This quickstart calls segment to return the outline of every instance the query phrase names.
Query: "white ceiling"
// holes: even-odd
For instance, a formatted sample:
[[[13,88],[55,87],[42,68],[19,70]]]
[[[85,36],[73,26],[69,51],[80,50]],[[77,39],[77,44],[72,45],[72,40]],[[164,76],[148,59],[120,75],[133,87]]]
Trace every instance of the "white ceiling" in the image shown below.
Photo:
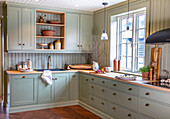
[[[127,0],[5,0],[6,1],[14,2],[19,3],[28,4],[37,5],[44,6],[55,7],[60,8],[73,9],[87,11],[93,11],[103,8],[102,2],[108,2],[108,5],[106,6],[110,6]],[[0,0],[0,1],[4,1],[4,0]]]

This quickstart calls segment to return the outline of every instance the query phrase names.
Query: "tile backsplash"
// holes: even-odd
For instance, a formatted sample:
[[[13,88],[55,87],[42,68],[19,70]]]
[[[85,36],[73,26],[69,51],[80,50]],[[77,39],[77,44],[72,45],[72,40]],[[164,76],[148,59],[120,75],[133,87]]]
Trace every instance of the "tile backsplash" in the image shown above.
[[[7,53],[6,51],[5,56],[5,70],[12,70],[16,69],[16,65],[19,64],[23,63],[21,62],[27,62],[29,58],[30,59],[32,60],[32,65],[33,69],[46,69],[47,67],[48,58],[49,54],[51,57],[51,61],[50,66],[51,70],[53,68],[64,68],[65,63],[68,64],[83,64],[87,63],[87,54],[83,53],[70,54],[62,53],[58,54],[48,53]]]

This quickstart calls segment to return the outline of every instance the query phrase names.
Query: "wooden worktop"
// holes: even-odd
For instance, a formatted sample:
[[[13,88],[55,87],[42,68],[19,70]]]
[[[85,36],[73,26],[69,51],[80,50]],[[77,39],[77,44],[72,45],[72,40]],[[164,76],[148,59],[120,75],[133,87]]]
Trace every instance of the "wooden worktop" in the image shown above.
[[[65,71],[52,71],[52,73],[64,73],[69,72],[67,73],[74,72],[79,72],[95,76],[97,76],[105,78],[119,81],[128,83],[136,85],[150,88],[163,91],[170,92],[170,89],[157,86],[146,84],[147,83],[152,83],[153,81],[148,80],[144,80],[140,77],[139,77],[135,80],[128,80],[118,79],[114,77],[122,74],[118,73],[114,73],[114,72],[102,74],[94,73],[94,71],[92,70],[67,70]],[[5,72],[9,75],[29,74],[41,74],[44,72],[36,71],[29,72],[13,71],[7,71]]]

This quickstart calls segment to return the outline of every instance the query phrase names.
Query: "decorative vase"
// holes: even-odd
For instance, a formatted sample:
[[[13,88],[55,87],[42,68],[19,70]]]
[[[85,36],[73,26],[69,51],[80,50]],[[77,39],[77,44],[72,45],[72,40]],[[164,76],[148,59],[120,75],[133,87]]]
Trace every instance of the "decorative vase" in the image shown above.
[[[142,78],[144,79],[148,79],[149,77],[149,72],[142,72]]]

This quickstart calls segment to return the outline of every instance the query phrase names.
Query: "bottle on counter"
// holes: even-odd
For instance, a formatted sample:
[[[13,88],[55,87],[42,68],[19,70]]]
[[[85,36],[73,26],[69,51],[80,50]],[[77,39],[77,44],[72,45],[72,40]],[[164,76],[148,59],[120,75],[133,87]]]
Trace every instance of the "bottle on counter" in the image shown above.
[[[114,66],[114,71],[117,71],[117,60],[115,58],[113,62]]]
[[[60,50],[61,48],[61,43],[58,39],[55,43],[55,49]]]
[[[27,69],[27,62],[23,62],[23,69]]]
[[[28,69],[32,69],[32,63],[31,59],[28,59]]]
[[[120,58],[118,61],[118,71],[120,71]]]

